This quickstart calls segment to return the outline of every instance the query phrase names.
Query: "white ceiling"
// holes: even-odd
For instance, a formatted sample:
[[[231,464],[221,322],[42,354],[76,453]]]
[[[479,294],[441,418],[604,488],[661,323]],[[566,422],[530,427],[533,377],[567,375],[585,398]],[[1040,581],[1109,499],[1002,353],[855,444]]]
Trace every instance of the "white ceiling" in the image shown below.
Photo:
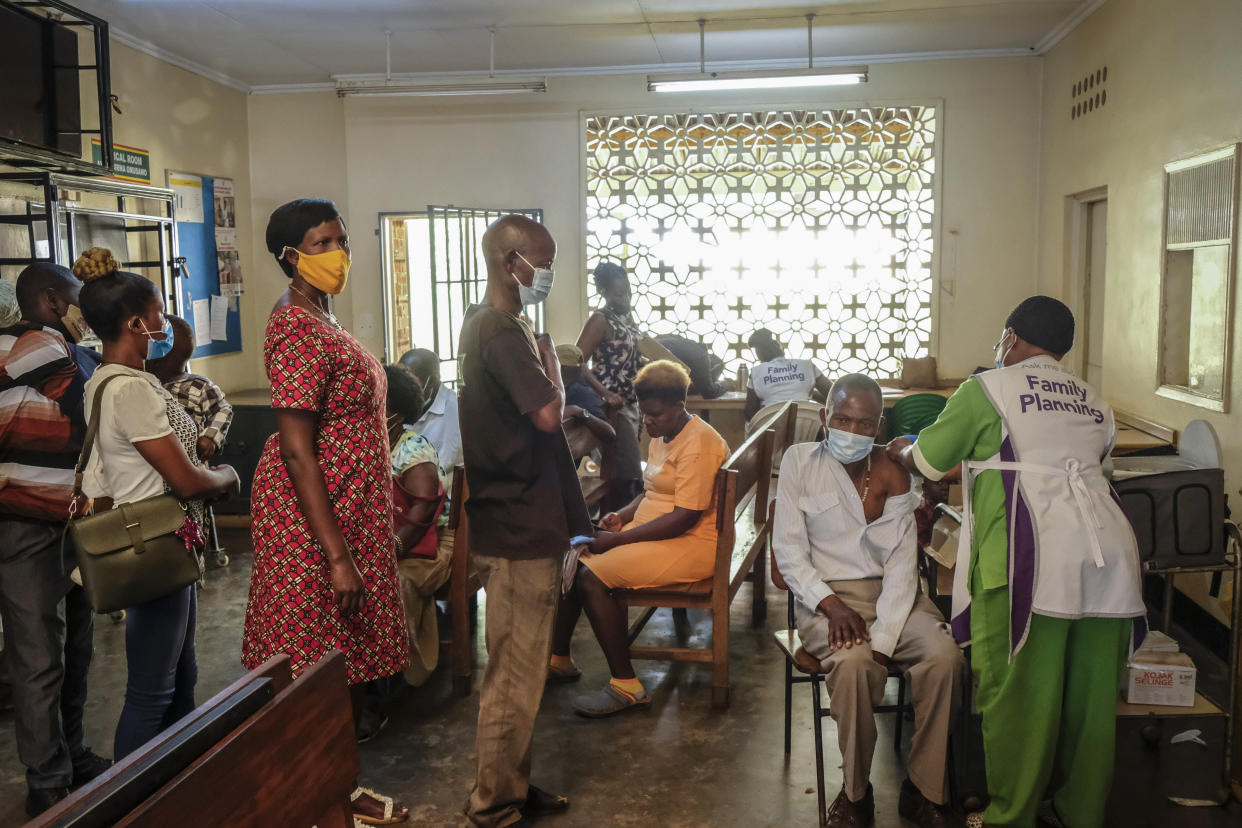
[[[384,29],[391,30],[393,73],[469,72],[488,69],[488,26],[496,26],[496,69],[545,74],[570,74],[584,72],[697,68],[699,41],[696,18],[707,18],[706,53],[709,67],[742,62],[775,63],[806,59],[806,14],[814,12],[814,52],[821,63],[859,56],[874,60],[969,53],[1017,54],[1045,49],[1105,0],[789,0],[765,5],[756,0],[70,0],[77,6],[110,22],[115,39],[243,89],[273,85],[326,83],[336,76],[385,72]]]

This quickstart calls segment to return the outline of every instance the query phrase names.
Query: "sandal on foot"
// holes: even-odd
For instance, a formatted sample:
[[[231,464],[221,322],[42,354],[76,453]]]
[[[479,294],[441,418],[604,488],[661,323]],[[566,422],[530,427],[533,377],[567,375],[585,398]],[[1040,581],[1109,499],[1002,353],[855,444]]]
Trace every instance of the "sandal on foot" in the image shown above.
[[[356,740],[357,744],[364,744],[375,738],[389,722],[388,716],[378,712],[364,710],[360,718],[361,720],[355,731]]]
[[[645,690],[636,698],[632,699],[616,690],[609,683],[594,694],[580,696],[575,700],[574,705],[575,712],[579,715],[590,718],[602,718],[617,714],[626,710],[648,707],[651,703],[651,697]]]
[[[351,804],[363,796],[368,796],[383,806],[383,817],[378,818],[355,812],[353,814],[355,828],[359,826],[388,825],[407,822],[409,816],[408,809],[402,809],[401,813],[394,815],[394,801],[392,797],[385,796],[367,788],[357,787],[350,795]]]
[[[530,819],[565,812],[569,807],[569,801],[568,797],[550,793],[530,784],[525,802],[520,810],[524,817]]]
[[[547,681],[554,683],[567,683],[576,681],[580,679],[582,672],[576,664],[571,663],[570,667],[563,669],[550,665],[548,666]]]

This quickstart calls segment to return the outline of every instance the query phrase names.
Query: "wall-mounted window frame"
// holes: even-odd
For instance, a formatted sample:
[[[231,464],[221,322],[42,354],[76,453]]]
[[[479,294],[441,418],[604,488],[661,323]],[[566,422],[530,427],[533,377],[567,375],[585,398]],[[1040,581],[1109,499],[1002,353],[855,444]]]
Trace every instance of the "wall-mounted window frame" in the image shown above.
[[[448,387],[456,387],[458,378],[457,343],[466,307],[482,300],[487,281],[486,265],[482,258],[481,236],[491,222],[506,215],[519,214],[543,224],[543,208],[496,209],[430,205],[424,210],[379,213],[382,255],[386,361],[395,362],[411,347],[430,348],[441,358],[441,379]],[[543,328],[543,306],[534,306],[524,310],[537,332]]]
[[[1164,165],[1159,332],[1157,343],[1157,395],[1223,413],[1229,409],[1238,225],[1239,162],[1242,144],[1235,144]]]

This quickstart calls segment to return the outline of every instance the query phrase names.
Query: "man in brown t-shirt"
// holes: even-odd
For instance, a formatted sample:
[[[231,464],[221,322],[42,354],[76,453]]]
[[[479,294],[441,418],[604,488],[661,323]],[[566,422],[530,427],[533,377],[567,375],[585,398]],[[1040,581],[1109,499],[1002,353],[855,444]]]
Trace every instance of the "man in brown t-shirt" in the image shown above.
[[[564,395],[559,365],[550,337],[537,338],[518,315],[523,305],[540,303],[550,290],[556,245],[545,227],[523,216],[507,216],[492,223],[481,242],[489,274],[485,302],[467,309],[460,340],[463,385],[459,411],[465,465],[470,494],[465,506],[470,522],[471,553],[487,595],[486,638],[489,661],[481,686],[477,742],[477,778],[466,809],[471,824],[482,828],[528,824],[527,819],[568,807],[568,799],[548,794],[529,784],[533,727],[543,691],[560,588],[561,561],[572,536],[592,533],[589,519],[562,426]]]

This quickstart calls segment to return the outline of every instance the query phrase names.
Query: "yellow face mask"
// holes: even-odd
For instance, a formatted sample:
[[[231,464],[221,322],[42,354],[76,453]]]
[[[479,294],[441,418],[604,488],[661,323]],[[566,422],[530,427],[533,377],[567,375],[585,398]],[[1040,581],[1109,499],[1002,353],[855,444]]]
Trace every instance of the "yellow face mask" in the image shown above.
[[[345,287],[351,262],[348,252],[344,248],[317,254],[309,254],[298,250],[297,271],[309,285],[330,295],[340,294]],[[285,250],[294,249],[286,246]]]

